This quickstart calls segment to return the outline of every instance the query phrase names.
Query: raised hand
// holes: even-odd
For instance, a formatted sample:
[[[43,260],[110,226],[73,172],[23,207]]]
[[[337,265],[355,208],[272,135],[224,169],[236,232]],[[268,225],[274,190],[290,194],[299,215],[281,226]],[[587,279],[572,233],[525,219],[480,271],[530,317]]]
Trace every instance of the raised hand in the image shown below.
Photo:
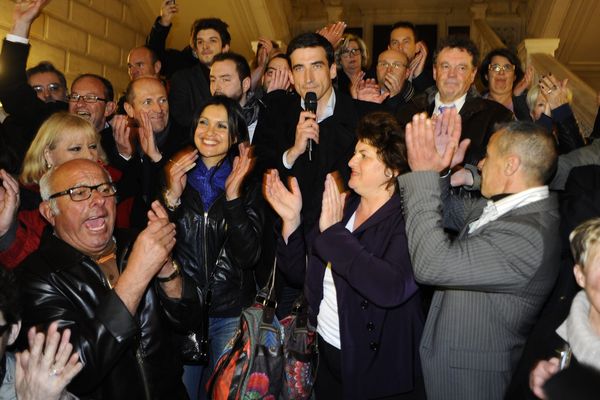
[[[159,23],[164,26],[167,27],[171,25],[173,17],[178,13],[178,6],[174,0],[163,0],[161,7]]]
[[[273,48],[272,43],[270,39],[262,37],[258,39],[257,66],[264,69],[269,61],[269,56]]]
[[[288,238],[297,228],[301,222],[302,197],[298,183],[295,177],[290,178],[290,191],[282,183],[277,170],[273,169],[264,174],[264,197],[275,211],[282,219],[283,225],[282,230],[282,234],[286,243]]]
[[[305,152],[307,148],[308,140],[311,139],[318,143],[319,141],[319,126],[316,120],[316,116],[312,112],[306,111],[302,111],[300,114],[298,123],[296,129],[294,146],[288,150],[287,159],[288,164],[293,165],[299,156]]]
[[[111,119],[110,124],[113,129],[113,137],[114,137],[118,153],[126,157],[131,157],[134,151],[134,148],[131,128],[128,123],[129,119],[126,115],[116,115]]]
[[[529,65],[531,66],[528,66],[524,75],[520,82],[519,82],[514,86],[513,91],[513,95],[516,96],[520,96],[525,90],[529,88],[533,79],[534,71],[533,65]]]
[[[143,151],[152,161],[157,162],[162,159],[162,155],[159,150],[155,142],[154,134],[150,120],[147,112],[141,110],[140,115],[140,126],[138,130],[138,134],[141,147]]]
[[[334,178],[331,173],[326,176],[324,187],[325,185],[322,201],[322,207],[319,222],[319,226],[321,233],[333,225],[341,221],[343,217],[343,210],[345,201],[346,193],[340,193]]]
[[[343,39],[342,38],[344,31],[346,27],[346,23],[339,21],[329,25],[318,30],[317,33],[321,35],[327,39],[332,45],[336,49],[341,43]]]
[[[20,201],[19,190],[19,186],[16,180],[8,173],[4,170],[0,169],[0,237],[7,233],[14,222],[15,223]]]
[[[267,93],[277,90],[286,90],[286,91],[290,88],[291,84],[290,77],[290,72],[286,70],[274,69],[272,78],[267,88]]]
[[[251,147],[248,143],[244,142],[238,145],[240,155],[235,157],[233,163],[231,172],[227,178],[225,184],[225,189],[226,199],[229,201],[236,199],[240,196],[241,188],[243,181],[253,166],[253,158],[251,154]]]
[[[548,104],[551,110],[553,110],[564,104],[568,103],[568,78],[561,81],[551,74],[542,76],[539,83],[541,95],[546,98]]]
[[[419,76],[423,72],[428,52],[426,45],[423,41],[416,42],[415,51],[415,55],[409,66],[410,75],[413,79]]]
[[[17,354],[16,373],[15,377],[17,397],[21,400],[36,400],[41,399],[58,400],[64,392],[66,387],[77,374],[82,370],[83,366],[79,359],[78,353],[73,351],[73,346],[69,342],[71,332],[67,328],[61,333],[57,332],[58,325],[55,321],[50,326],[46,335],[35,332],[35,326],[28,331],[29,349]]]
[[[538,362],[535,367],[530,373],[529,386],[532,391],[538,398],[542,399],[546,399],[546,396],[543,390],[543,387],[547,380],[551,378],[555,374],[559,371],[559,359],[555,357],[548,360],[549,361],[543,360]]]
[[[362,101],[366,101],[375,103],[380,104],[391,94],[387,91],[381,92],[381,91],[379,86],[374,79],[366,79],[366,80],[359,82],[357,86],[357,99]]]
[[[447,109],[440,115],[433,119],[435,140],[436,147],[438,154],[443,155],[450,143],[458,143],[461,135],[461,117],[455,108]],[[457,147],[449,167],[452,168],[463,161],[467,149],[470,143],[470,139],[464,139]]]
[[[448,140],[443,154],[439,153],[436,146],[434,127],[434,123],[428,118],[426,113],[414,114],[412,121],[406,125],[406,142],[409,165],[412,171],[435,171],[440,172],[448,168],[451,162],[455,151],[459,142],[455,139]]]
[[[165,195],[165,199],[169,206],[177,203],[185,188],[187,180],[187,172],[194,168],[197,164],[197,160],[199,156],[197,149],[185,149],[174,156],[165,166],[165,171],[167,178],[167,192]]]
[[[36,18],[40,15],[42,9],[48,4],[50,0],[31,0],[29,1],[17,1],[14,8],[12,18],[13,16],[13,24],[10,33],[24,38],[28,38],[31,25]]]

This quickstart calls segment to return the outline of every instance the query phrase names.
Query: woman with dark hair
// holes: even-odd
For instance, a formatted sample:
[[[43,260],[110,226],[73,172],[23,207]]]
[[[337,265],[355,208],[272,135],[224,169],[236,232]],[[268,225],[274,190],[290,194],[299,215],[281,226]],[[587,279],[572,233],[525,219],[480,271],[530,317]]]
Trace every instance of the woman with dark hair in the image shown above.
[[[479,73],[482,84],[489,90],[483,97],[500,103],[513,112],[517,120],[531,120],[526,102],[526,90],[531,83],[532,75],[532,70],[528,70],[526,75],[522,70],[520,61],[514,53],[504,47],[490,51],[483,59]]]
[[[193,136],[196,149],[187,151],[173,158],[166,166],[167,184],[163,196],[163,202],[170,211],[170,217],[177,227],[177,243],[173,252],[174,259],[187,274],[192,277],[198,288],[211,292],[209,308],[209,354],[210,358],[207,374],[212,371],[225,346],[237,328],[241,311],[253,301],[257,289],[252,270],[260,256],[262,230],[264,215],[260,184],[244,182],[250,170],[252,162],[248,143],[248,133],[242,112],[237,102],[223,96],[216,96],[209,99],[200,109]],[[201,394],[200,384],[204,368],[200,366],[184,366],[184,381],[190,398],[197,399]]]
[[[317,326],[320,360],[314,391],[318,399],[424,398],[418,347],[424,322],[419,290],[415,281],[409,256],[401,201],[396,178],[409,169],[403,132],[395,118],[391,114],[380,112],[367,115],[360,122],[357,131],[358,141],[354,155],[348,163],[352,171],[348,185],[352,190],[349,195],[340,194],[332,174],[327,175],[318,230],[304,238],[301,218],[302,198],[297,181],[292,177],[290,192],[286,189],[275,170],[268,172],[265,187],[265,197],[282,219],[282,234],[278,248],[278,265],[290,280],[303,285],[309,307],[311,322]]]

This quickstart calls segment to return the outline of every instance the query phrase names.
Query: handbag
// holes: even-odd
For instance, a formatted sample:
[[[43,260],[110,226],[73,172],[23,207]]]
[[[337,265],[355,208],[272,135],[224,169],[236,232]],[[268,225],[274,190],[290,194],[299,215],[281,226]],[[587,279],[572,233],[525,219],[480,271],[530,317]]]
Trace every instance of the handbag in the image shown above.
[[[250,399],[309,399],[315,378],[318,360],[318,354],[315,330],[308,321],[308,308],[302,294],[295,302],[291,315],[279,322],[275,315],[276,303],[273,298],[276,264],[275,264],[267,286],[258,292],[254,304],[243,311],[240,317],[240,324],[236,333],[227,346],[224,353],[219,360],[207,385],[208,397],[215,400]]]
[[[185,334],[181,336],[181,356],[182,362],[186,365],[208,365],[209,355],[208,333],[209,323],[209,308],[211,300],[212,291],[209,287],[205,290],[199,287],[196,287],[201,309],[201,318],[198,319],[199,324]]]

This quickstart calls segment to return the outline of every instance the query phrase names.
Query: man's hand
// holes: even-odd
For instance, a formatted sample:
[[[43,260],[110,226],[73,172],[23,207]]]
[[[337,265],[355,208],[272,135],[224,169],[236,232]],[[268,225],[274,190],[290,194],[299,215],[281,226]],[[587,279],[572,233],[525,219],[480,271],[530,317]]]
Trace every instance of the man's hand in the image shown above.
[[[131,129],[128,125],[129,118],[125,115],[116,115],[111,119],[110,124],[113,129],[113,137],[114,137],[118,153],[123,156],[129,159],[133,154],[134,148]]]
[[[395,96],[400,93],[403,87],[404,83],[405,82],[401,82],[399,77],[392,73],[386,73],[384,80],[384,85],[389,93],[390,98]]]
[[[532,391],[538,398],[542,399],[546,399],[546,396],[543,390],[543,387],[547,380],[549,379],[559,371],[559,360],[556,356],[547,361],[543,360],[538,362],[535,367],[530,373],[529,386]]]
[[[163,0],[161,7],[160,14],[159,22],[162,26],[167,27],[171,25],[173,17],[178,13],[178,5],[172,0]]]
[[[452,138],[447,141],[443,155],[439,153],[436,147],[434,128],[434,123],[428,118],[426,113],[414,114],[412,121],[406,125],[406,141],[409,165],[412,171],[433,171],[440,172],[448,168],[458,144],[458,138]]]
[[[440,115],[432,119],[434,123],[434,131],[436,147],[438,154],[443,155],[450,143],[460,140],[461,132],[461,117],[455,108],[447,109]],[[470,143],[470,139],[464,139],[459,145],[455,152],[449,167],[453,168],[457,165],[463,162],[466,151]]]
[[[343,39],[342,38],[344,31],[346,27],[346,23],[339,21],[329,25],[318,30],[317,33],[321,35],[327,39],[332,45],[336,49],[341,43]]]
[[[20,400],[36,400],[41,399],[56,400],[60,399],[70,381],[83,369],[78,353],[73,351],[73,346],[69,342],[71,332],[66,328],[61,335],[58,331],[58,323],[54,322],[50,326],[46,335],[36,332],[33,326],[28,332],[29,349],[17,354],[15,385],[17,396]]]
[[[298,123],[296,129],[294,146],[288,150],[286,162],[290,165],[293,165],[299,156],[303,154],[306,151],[309,138],[317,143],[319,142],[319,126],[316,120],[316,116],[312,112],[306,111],[302,111],[300,114]]]
[[[157,162],[162,159],[162,155],[159,150],[155,142],[154,134],[151,123],[149,117],[147,113],[141,110],[140,115],[141,119],[141,123],[138,132],[139,139],[141,147],[143,151],[153,162]]]
[[[11,227],[15,222],[20,202],[19,197],[19,186],[16,180],[8,173],[4,170],[0,169],[0,237],[7,233]]]
[[[240,196],[241,188],[243,181],[253,167],[253,158],[251,154],[252,147],[246,142],[238,144],[239,152],[239,156],[236,156],[233,162],[232,170],[225,182],[225,187],[226,199],[229,201],[236,199]]]
[[[414,58],[410,62],[409,69],[411,78],[413,79],[419,76],[423,72],[428,52],[426,45],[423,41],[416,42],[415,50],[415,54]]]
[[[282,229],[282,235],[286,243],[290,235],[297,229],[301,222],[301,218],[300,214],[302,207],[302,198],[300,189],[297,181],[295,177],[290,178],[290,190],[288,190],[282,182],[276,169],[272,169],[265,173],[264,180],[264,197],[275,211],[282,219],[283,224]]]
[[[324,191],[322,201],[322,208],[319,223],[319,228],[322,233],[324,231],[333,225],[341,221],[343,217],[343,210],[345,202],[346,193],[340,193],[337,185],[331,173],[326,176],[324,187]]]
[[[48,4],[50,0],[32,0],[28,1],[18,1],[15,5],[13,13],[13,24],[10,33],[28,39],[30,28],[33,22],[40,14],[42,9]]]
[[[390,95],[389,91],[381,92],[380,88],[374,79],[367,79],[358,83],[357,88],[357,99],[363,101],[371,102],[380,104]]]

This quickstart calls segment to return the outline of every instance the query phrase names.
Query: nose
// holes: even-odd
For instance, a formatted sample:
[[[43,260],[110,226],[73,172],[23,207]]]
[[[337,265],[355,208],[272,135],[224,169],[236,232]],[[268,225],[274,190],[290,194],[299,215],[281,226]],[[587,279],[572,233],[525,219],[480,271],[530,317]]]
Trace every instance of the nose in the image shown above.
[[[356,162],[357,154],[355,153],[351,158],[348,163],[348,166],[352,168],[352,166],[356,164]]]
[[[305,81],[306,83],[310,83],[313,82],[314,76],[312,69],[313,68],[306,68],[305,73],[305,77],[304,75]]]
[[[91,195],[89,201],[90,201],[90,205],[103,205],[106,201],[107,197],[102,196],[98,190],[97,191],[97,188],[91,191]]]
[[[89,147],[85,147],[82,151],[82,156],[81,158],[87,159],[92,161],[96,161],[96,158],[94,154]]]

